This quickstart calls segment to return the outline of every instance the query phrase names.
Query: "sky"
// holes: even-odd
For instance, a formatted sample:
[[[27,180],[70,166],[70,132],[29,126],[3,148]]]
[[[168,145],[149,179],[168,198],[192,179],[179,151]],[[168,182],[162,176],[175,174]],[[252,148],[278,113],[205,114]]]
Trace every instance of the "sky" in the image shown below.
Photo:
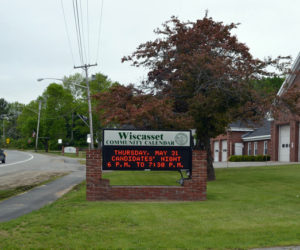
[[[126,85],[130,83],[137,84],[146,76],[146,70],[133,67],[128,63],[121,63],[121,58],[134,52],[138,45],[156,38],[153,30],[159,27],[173,15],[184,21],[195,21],[204,17],[207,9],[210,17],[217,21],[221,21],[227,24],[232,22],[241,24],[232,33],[236,35],[239,41],[245,43],[254,57],[262,59],[268,56],[291,55],[294,60],[300,51],[299,15],[300,5],[300,0],[170,0],[77,0],[80,15],[82,42],[84,50],[83,61],[80,60],[72,0],[1,0],[0,19],[0,97],[9,102],[18,102],[26,104],[38,98],[53,80],[45,80],[38,82],[38,78],[61,78],[77,73],[83,73],[82,69],[74,69],[74,66],[79,66],[83,63],[98,64],[89,68],[89,74],[101,73],[108,76],[110,80]]]

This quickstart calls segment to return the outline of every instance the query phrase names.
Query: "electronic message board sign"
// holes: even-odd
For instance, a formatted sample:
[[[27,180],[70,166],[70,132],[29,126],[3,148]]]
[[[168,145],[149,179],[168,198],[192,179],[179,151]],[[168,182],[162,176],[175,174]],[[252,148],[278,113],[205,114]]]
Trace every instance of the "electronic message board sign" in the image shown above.
[[[191,169],[192,162],[191,131],[154,131],[132,130],[115,130],[105,129],[103,132],[103,170],[143,170],[147,169],[156,170],[172,170]]]

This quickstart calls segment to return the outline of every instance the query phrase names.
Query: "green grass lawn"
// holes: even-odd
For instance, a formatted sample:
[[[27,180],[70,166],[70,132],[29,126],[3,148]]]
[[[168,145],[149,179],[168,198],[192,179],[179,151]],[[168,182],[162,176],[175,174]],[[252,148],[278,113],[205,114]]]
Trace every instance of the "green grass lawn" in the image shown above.
[[[81,185],[54,203],[42,209],[12,221],[0,224],[0,249],[19,248],[79,249],[96,248],[145,248],[149,249],[166,248],[211,248],[216,249],[233,248],[246,249],[254,247],[259,247],[291,245],[300,245],[300,166],[296,165],[284,166],[220,169],[216,169],[217,181],[208,183],[208,192],[207,201],[203,202],[86,202],[85,197],[85,185]],[[134,184],[161,183],[173,185],[179,177],[177,173],[113,172],[104,175],[115,185],[130,182]],[[158,179],[154,181],[149,179]]]
[[[103,178],[110,179],[110,185],[125,185],[123,186],[132,185],[152,185],[154,186],[159,185],[176,186],[180,186],[179,181],[181,178],[180,172],[176,171],[112,171],[114,172],[105,173],[103,177]],[[184,178],[187,178],[186,172],[182,171]]]

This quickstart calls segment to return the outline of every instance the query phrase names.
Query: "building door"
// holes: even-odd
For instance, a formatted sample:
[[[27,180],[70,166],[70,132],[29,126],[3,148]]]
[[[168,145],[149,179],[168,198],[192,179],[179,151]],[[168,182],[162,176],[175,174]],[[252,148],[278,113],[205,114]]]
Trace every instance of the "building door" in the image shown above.
[[[235,150],[235,155],[243,155],[243,143],[236,143],[234,144]]]
[[[214,162],[219,162],[219,141],[215,141],[214,144]]]
[[[227,140],[222,140],[222,161],[227,161]]]
[[[290,160],[290,126],[288,125],[284,125],[279,127],[279,140],[278,151],[279,157],[278,155],[278,160],[284,162],[289,162]]]

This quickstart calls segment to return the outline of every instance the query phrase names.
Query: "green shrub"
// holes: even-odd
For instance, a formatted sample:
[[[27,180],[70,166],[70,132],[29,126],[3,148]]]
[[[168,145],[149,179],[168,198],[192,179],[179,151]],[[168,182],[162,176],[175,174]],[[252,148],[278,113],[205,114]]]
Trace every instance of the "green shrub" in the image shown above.
[[[231,157],[230,155],[229,161],[233,162],[237,162],[240,161],[241,157],[236,155],[232,155]]]
[[[251,155],[232,155],[231,157],[230,155],[229,161],[234,162],[251,161],[268,161],[270,160],[270,156],[268,155],[259,155],[255,156]]]

